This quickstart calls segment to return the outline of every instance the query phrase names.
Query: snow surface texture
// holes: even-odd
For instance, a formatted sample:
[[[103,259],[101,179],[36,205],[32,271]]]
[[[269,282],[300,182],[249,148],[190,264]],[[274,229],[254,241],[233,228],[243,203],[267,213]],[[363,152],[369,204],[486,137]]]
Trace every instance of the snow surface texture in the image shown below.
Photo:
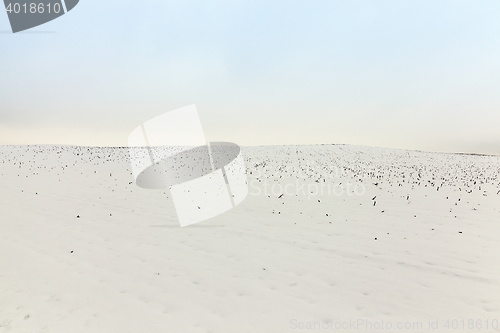
[[[300,331],[397,332],[449,331],[500,332],[500,157],[433,153],[337,145],[283,146],[243,148],[250,194],[240,205],[224,214],[190,227],[180,228],[168,190],[145,190],[134,185],[127,149],[42,146],[0,146],[0,332],[291,332]]]

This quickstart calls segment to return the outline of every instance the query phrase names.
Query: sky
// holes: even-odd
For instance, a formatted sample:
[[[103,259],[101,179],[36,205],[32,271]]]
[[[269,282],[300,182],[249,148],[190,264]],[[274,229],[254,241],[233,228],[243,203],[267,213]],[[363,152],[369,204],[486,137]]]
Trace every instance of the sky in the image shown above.
[[[142,123],[163,113],[192,104],[197,106],[207,141],[228,141],[243,145],[320,144],[348,144],[431,151],[500,154],[500,0],[411,0],[197,1],[171,1],[81,0],[72,11],[53,21],[20,33],[12,34],[6,12],[0,12],[0,144],[61,144],[103,146],[126,146],[129,133]]]

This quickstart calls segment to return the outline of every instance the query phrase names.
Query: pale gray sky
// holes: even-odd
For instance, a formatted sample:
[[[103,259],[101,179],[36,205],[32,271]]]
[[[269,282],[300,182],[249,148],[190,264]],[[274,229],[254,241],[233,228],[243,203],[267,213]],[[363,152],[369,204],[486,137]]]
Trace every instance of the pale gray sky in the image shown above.
[[[54,32],[8,34],[10,28],[6,12],[0,14],[0,144],[30,144],[47,143],[126,146],[128,133],[141,123],[162,113],[196,103],[208,140],[229,141],[244,145],[338,143],[452,152],[500,153],[500,1],[427,0],[271,1],[116,1],[82,0],[69,14],[27,32]]]

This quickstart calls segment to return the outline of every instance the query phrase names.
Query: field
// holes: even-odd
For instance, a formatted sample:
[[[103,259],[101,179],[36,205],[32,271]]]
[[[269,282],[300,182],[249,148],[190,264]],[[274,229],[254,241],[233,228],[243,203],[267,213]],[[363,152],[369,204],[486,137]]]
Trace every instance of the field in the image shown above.
[[[0,332],[180,332],[284,332],[307,331],[380,332],[421,332],[425,331],[500,332],[500,156],[490,156],[436,153],[341,145],[242,147],[249,186],[249,196],[234,209],[204,222],[181,228],[168,190],[148,190],[137,187],[131,174],[128,149],[61,146],[0,146]]]

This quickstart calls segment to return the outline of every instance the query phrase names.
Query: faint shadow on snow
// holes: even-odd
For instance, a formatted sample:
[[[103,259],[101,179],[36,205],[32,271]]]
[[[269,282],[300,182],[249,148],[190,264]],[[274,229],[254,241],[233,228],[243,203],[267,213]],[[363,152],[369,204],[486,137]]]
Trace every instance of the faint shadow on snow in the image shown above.
[[[225,227],[225,225],[190,225],[183,228],[214,228]],[[152,225],[149,227],[162,228],[176,228],[180,229],[182,228],[178,225]]]

